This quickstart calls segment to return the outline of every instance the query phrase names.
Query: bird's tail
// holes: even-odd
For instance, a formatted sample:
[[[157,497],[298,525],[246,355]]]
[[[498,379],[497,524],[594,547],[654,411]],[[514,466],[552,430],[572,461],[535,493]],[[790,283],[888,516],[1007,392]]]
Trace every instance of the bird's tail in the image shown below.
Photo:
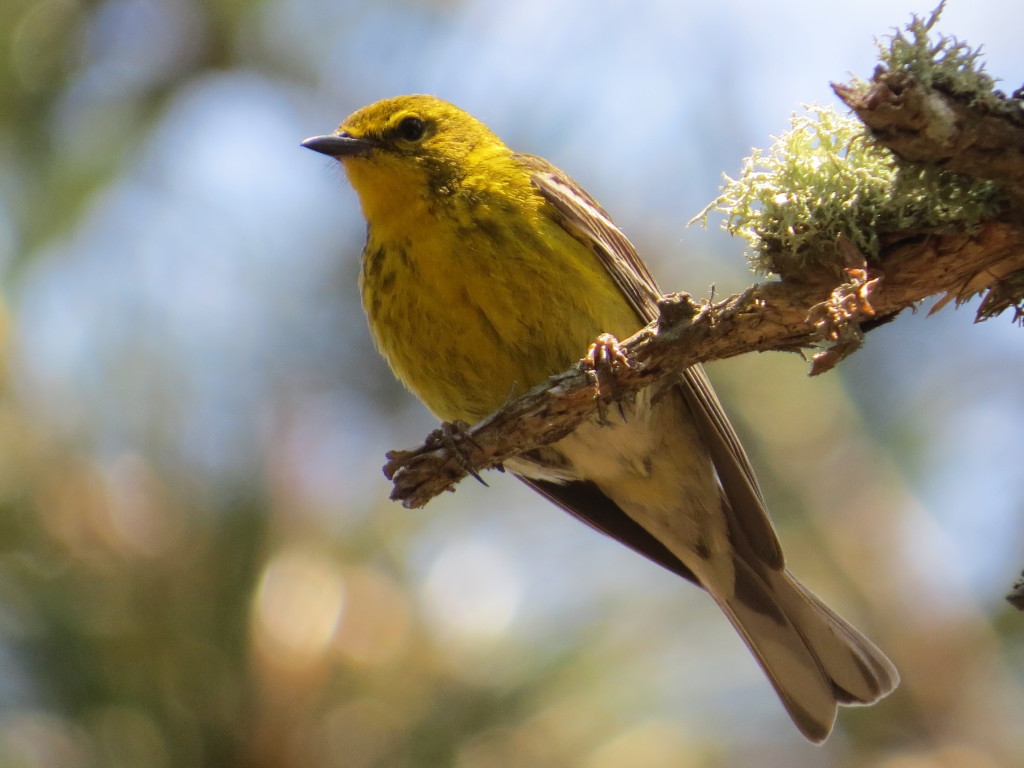
[[[735,555],[734,564],[735,581],[731,590],[715,590],[713,585],[705,585],[757,658],[797,727],[810,741],[821,742],[827,737],[834,723],[838,706],[871,704],[889,693],[898,685],[898,674],[893,664],[875,645],[837,615],[786,571],[754,566]]]

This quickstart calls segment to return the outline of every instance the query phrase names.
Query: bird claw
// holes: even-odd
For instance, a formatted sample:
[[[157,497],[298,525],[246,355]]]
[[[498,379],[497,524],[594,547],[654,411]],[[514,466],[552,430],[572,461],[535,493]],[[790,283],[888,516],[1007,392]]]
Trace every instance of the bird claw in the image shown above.
[[[583,361],[586,366],[592,370],[600,377],[602,373],[606,375],[620,365],[632,370],[634,366],[622,349],[620,342],[615,336],[607,333],[602,333],[590,345]]]
[[[615,384],[615,379],[611,375],[619,365],[632,370],[634,366],[622,349],[620,343],[616,337],[607,333],[602,333],[589,347],[582,363],[593,372],[596,378],[600,396],[604,399],[615,401],[622,420],[626,420],[625,412]],[[603,423],[607,423],[602,408],[599,414],[600,419]]]
[[[438,447],[445,449],[458,460],[462,469],[484,486],[489,487],[488,483],[483,479],[473,466],[462,443],[468,443],[477,448],[483,447],[469,434],[470,426],[467,422],[460,420],[450,422],[443,422],[440,427],[431,434],[429,441]]]

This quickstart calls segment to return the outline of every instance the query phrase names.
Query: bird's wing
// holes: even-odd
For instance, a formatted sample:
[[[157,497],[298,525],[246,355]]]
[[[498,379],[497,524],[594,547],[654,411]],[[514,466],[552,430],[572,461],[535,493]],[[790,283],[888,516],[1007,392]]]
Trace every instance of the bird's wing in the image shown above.
[[[552,164],[535,156],[518,154],[514,157],[531,173],[534,186],[556,211],[559,223],[595,254],[640,318],[647,324],[658,317],[657,301],[661,294],[655,280],[634,247],[599,204],[573,180]],[[701,366],[697,365],[683,371],[680,387],[706,441],[727,500],[726,505],[756,556],[771,568],[780,569],[784,566],[782,549],[766,511],[764,500],[749,460],[710,383]],[[595,527],[619,538],[618,534],[588,518],[588,511],[556,497],[550,487],[537,489]],[[626,543],[651,559],[674,571],[655,554],[628,541]]]
[[[588,481],[553,482],[518,476],[523,482],[578,519],[600,532],[618,541],[670,571],[700,586],[700,583],[691,570],[650,533],[621,510],[616,503],[603,493],[595,483]]]

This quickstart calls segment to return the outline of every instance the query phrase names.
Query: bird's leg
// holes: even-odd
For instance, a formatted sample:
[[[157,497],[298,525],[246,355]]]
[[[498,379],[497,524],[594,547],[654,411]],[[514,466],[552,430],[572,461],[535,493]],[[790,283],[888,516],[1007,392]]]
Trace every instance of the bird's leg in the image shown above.
[[[619,411],[621,417],[624,422],[626,417],[621,398],[617,392],[613,375],[616,368],[620,366],[632,368],[632,364],[621,348],[620,343],[616,337],[607,333],[602,333],[589,347],[587,353],[582,362],[584,366],[593,371],[596,377],[600,396],[604,399],[614,401]],[[608,424],[603,403],[599,407],[599,420],[604,424]]]

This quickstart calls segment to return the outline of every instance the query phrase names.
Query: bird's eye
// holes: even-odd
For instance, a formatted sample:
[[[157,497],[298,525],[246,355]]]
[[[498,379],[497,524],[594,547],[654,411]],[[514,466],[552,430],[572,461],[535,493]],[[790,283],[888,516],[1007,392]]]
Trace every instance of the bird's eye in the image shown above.
[[[399,123],[397,127],[400,137],[409,141],[417,141],[423,137],[425,130],[425,124],[420,118],[413,116],[403,118]]]

